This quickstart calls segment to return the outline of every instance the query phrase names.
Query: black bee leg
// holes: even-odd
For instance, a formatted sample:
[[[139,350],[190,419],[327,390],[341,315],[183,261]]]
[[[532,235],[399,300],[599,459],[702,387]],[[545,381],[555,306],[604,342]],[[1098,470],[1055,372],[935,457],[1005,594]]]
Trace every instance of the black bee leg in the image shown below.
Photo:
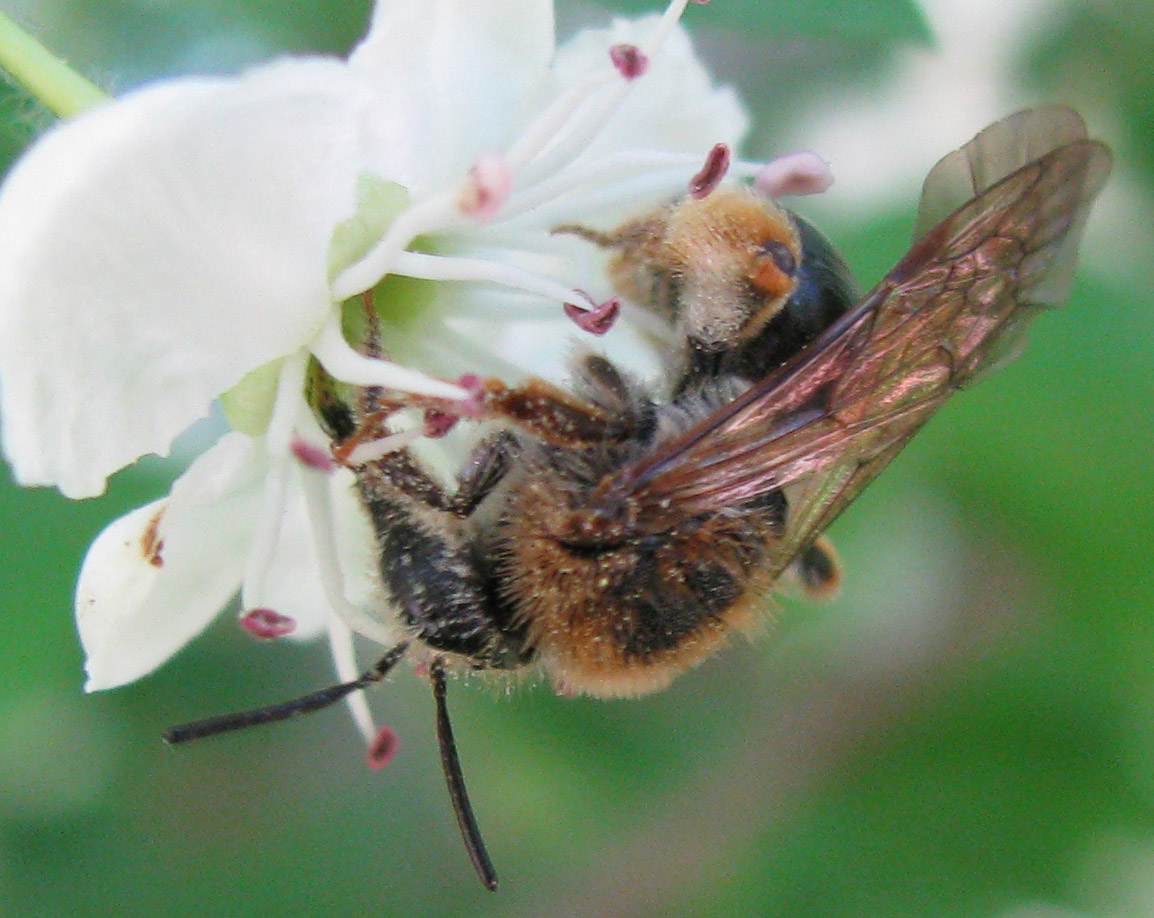
[[[460,832],[470,859],[482,884],[491,891],[497,891],[498,879],[486,849],[469,800],[457,751],[446,703],[446,682],[442,662],[436,659],[430,667],[436,710],[437,735],[443,771]]]
[[[481,442],[471,453],[458,477],[458,487],[450,502],[449,509],[457,516],[466,519],[506,475],[519,449],[517,438],[510,431],[499,431]]]
[[[259,725],[285,720],[330,706],[356,691],[383,680],[408,649],[408,643],[402,643],[391,649],[370,669],[354,680],[328,687],[292,700],[259,708],[205,719],[169,728],[161,735],[166,743],[176,744]]]

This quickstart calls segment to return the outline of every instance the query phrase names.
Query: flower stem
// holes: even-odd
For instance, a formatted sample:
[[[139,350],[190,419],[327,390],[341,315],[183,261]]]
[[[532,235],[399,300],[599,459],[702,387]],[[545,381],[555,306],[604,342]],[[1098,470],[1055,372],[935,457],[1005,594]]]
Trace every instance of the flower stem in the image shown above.
[[[50,52],[6,15],[0,11],[0,65],[45,106],[62,118],[71,117],[108,100],[109,96]]]

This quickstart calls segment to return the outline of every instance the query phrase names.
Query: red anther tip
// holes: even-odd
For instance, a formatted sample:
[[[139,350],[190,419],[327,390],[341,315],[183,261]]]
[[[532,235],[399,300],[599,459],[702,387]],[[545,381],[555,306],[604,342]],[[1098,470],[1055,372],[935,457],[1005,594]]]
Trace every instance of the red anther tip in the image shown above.
[[[240,617],[239,622],[242,628],[253,637],[264,640],[270,640],[282,637],[296,630],[296,622],[293,618],[281,614],[267,608],[255,608],[245,613]]]
[[[376,770],[384,769],[392,762],[399,748],[399,739],[396,733],[391,727],[383,726],[378,731],[368,748],[366,760],[369,768]]]
[[[696,199],[703,199],[716,189],[728,171],[731,161],[731,151],[728,145],[719,142],[710,151],[701,170],[691,179],[688,188],[689,194]]]
[[[586,332],[598,336],[606,334],[615,322],[620,310],[620,301],[617,297],[613,297],[603,303],[595,306],[590,310],[571,303],[565,303],[563,308],[566,316]]]
[[[291,444],[291,450],[294,456],[304,465],[310,468],[325,472],[331,472],[336,468],[336,464],[330,454],[323,449],[301,438],[294,438]]]
[[[627,80],[632,80],[641,76],[647,71],[649,64],[649,59],[636,45],[628,44],[619,44],[611,47],[609,53],[611,61],[620,74]]]

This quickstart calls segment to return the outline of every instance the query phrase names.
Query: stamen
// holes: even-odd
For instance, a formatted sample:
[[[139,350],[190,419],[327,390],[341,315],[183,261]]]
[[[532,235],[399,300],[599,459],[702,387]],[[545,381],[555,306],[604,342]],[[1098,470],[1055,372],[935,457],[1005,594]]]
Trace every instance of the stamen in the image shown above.
[[[303,404],[302,395],[306,362],[302,352],[285,358],[281,364],[272,413],[265,435],[264,445],[270,460],[251,548],[247,557],[242,585],[242,606],[248,608],[260,607],[273,558],[280,539],[281,529],[285,515],[288,486],[290,446],[298,412]]]
[[[690,0],[673,0],[666,9],[647,49],[647,53],[651,56],[655,56],[662,46],[670,33],[682,16]]]
[[[392,272],[406,276],[435,281],[458,281],[487,282],[539,295],[547,299],[564,302],[573,299],[576,291],[548,277],[510,264],[482,259],[411,252],[404,252],[397,255]]]
[[[334,471],[337,467],[329,452],[314,444],[300,437],[296,437],[292,442],[291,449],[292,453],[302,464],[311,469],[327,473]]]
[[[353,633],[341,619],[334,615],[330,615],[327,620],[329,636],[330,650],[338,677],[345,684],[357,679],[361,674],[357,667],[353,637]],[[375,724],[364,692],[355,691],[345,696],[345,700],[354,723],[367,745],[371,748],[376,739],[378,730]]]
[[[595,187],[595,200],[617,205],[623,200],[648,197],[670,197],[684,187],[685,176],[700,168],[701,158],[690,154],[629,151],[631,152],[605,155],[550,175],[545,179],[515,190],[501,213],[507,219],[551,203],[563,195],[581,191],[587,186]],[[753,175],[764,166],[760,163],[735,162],[731,168],[743,175]],[[583,210],[595,211],[596,207],[591,198],[582,197],[580,203]],[[607,183],[618,175],[623,180],[614,186]]]
[[[270,608],[256,608],[249,611],[240,617],[239,623],[243,629],[253,637],[263,640],[271,640],[282,637],[296,630],[296,621],[292,617],[280,614]]]
[[[374,770],[381,770],[388,766],[394,758],[399,747],[399,739],[396,733],[391,727],[381,726],[375,737],[370,741],[367,756],[368,767]]]
[[[758,190],[771,197],[795,196],[822,193],[832,185],[834,177],[829,164],[812,151],[800,151],[771,160],[759,169],[755,177],[755,184]]]
[[[615,322],[620,310],[620,301],[617,297],[613,297],[603,303],[595,305],[593,309],[585,309],[570,303],[564,303],[564,314],[584,331],[597,336],[603,335],[608,332]]]
[[[344,463],[353,468],[375,461],[388,454],[407,447],[426,435],[423,428],[414,428],[371,441],[359,443],[344,457]]]
[[[612,62],[622,76],[627,80],[632,80],[641,76],[648,70],[649,60],[636,45],[628,44],[618,44],[610,48],[609,53]]]
[[[412,351],[422,361],[442,358],[441,365],[471,365],[484,375],[502,378],[518,378],[531,369],[507,360],[486,349],[477,347],[476,338],[456,331],[447,324],[439,329],[435,340],[427,336],[412,343]],[[541,311],[539,303],[535,303],[531,311],[513,309],[501,311],[500,318],[507,319],[511,316],[528,321],[552,321]],[[448,317],[463,316],[471,320],[479,315],[476,309],[463,310],[446,310]],[[481,304],[470,304],[471,308]],[[461,411],[457,409],[456,414],[461,415]]]
[[[727,173],[732,158],[729,146],[723,143],[718,143],[711,149],[701,170],[690,180],[688,188],[690,195],[696,199],[703,199],[715,190]]]
[[[634,81],[628,78],[608,84],[608,92],[598,95],[593,92],[604,84],[604,79],[592,78],[579,84],[582,92],[565,94],[566,108],[557,107],[555,114],[551,112],[551,119],[556,125],[551,137],[543,141],[536,139],[537,123],[533,127],[538,149],[532,160],[532,168],[540,174],[548,174],[562,170],[584,152],[620,107]],[[689,0],[673,0],[663,14],[649,42],[637,53],[647,60],[656,57],[669,34],[683,13]],[[522,161],[511,154],[508,158],[518,172]],[[520,144],[514,147],[520,156]]]
[[[573,119],[575,114],[593,90],[616,80],[616,75],[599,71],[595,71],[586,75],[563,91],[530,125],[506,153],[506,160],[514,174],[519,173],[533,163],[540,154],[554,144],[563,131],[565,124]]]
[[[459,224],[461,215],[455,193],[441,193],[413,203],[396,217],[380,240],[361,260],[346,268],[332,283],[332,297],[339,302],[373,288],[392,271],[393,261],[417,236]]]
[[[301,481],[322,589],[330,609],[334,614],[327,617],[330,639],[338,672],[344,681],[351,681],[359,671],[352,646],[351,628],[382,645],[394,644],[396,636],[385,624],[369,616],[346,599],[344,581],[336,537],[337,521],[332,500],[332,479],[320,476],[304,475]],[[337,640],[347,641],[348,647],[336,645]]]
[[[483,222],[493,219],[500,211],[502,206],[507,199],[512,185],[512,172],[506,159],[498,153],[486,153],[481,156],[471,171],[458,198],[458,205],[462,213],[475,220]]]
[[[458,387],[415,370],[381,359],[368,357],[354,350],[344,338],[340,328],[339,313],[335,308],[308,349],[329,374],[336,379],[358,386],[377,386],[445,399],[463,399],[469,396],[468,392]]]

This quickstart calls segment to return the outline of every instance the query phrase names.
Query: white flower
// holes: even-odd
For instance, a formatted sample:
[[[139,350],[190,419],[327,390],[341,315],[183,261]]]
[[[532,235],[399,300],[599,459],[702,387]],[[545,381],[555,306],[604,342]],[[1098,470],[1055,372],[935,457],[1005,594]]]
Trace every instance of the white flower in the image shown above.
[[[547,369],[571,336],[560,306],[609,296],[597,257],[575,240],[550,236],[552,226],[582,220],[604,226],[682,191],[715,143],[737,144],[746,120],[730,90],[714,88],[677,23],[686,1],[674,2],[663,16],[619,22],[554,48],[552,5],[544,0],[392,0],[377,7],[368,35],[347,61],[319,58],[284,59],[228,79],[180,79],[143,88],[51,130],[17,163],[0,191],[0,398],[5,452],[21,484],[54,486],[73,498],[98,494],[111,473],[148,453],[167,453],[174,438],[221,400],[235,429],[193,463],[165,498],[112,523],[89,550],[78,588],[77,611],[92,689],[113,687],[154,669],[202,629],[238,588],[245,611],[269,609],[297,620],[297,637],[330,630],[343,674],[353,667],[348,627],[385,641],[384,625],[361,610],[374,602],[365,556],[373,544],[344,472],[330,475],[299,457],[326,445],[302,398],[307,358],[314,355],[337,379],[453,398],[463,390],[425,374]],[[341,302],[374,288],[392,362],[361,356],[341,336]],[[639,46],[630,66],[610,63],[611,46]]]

